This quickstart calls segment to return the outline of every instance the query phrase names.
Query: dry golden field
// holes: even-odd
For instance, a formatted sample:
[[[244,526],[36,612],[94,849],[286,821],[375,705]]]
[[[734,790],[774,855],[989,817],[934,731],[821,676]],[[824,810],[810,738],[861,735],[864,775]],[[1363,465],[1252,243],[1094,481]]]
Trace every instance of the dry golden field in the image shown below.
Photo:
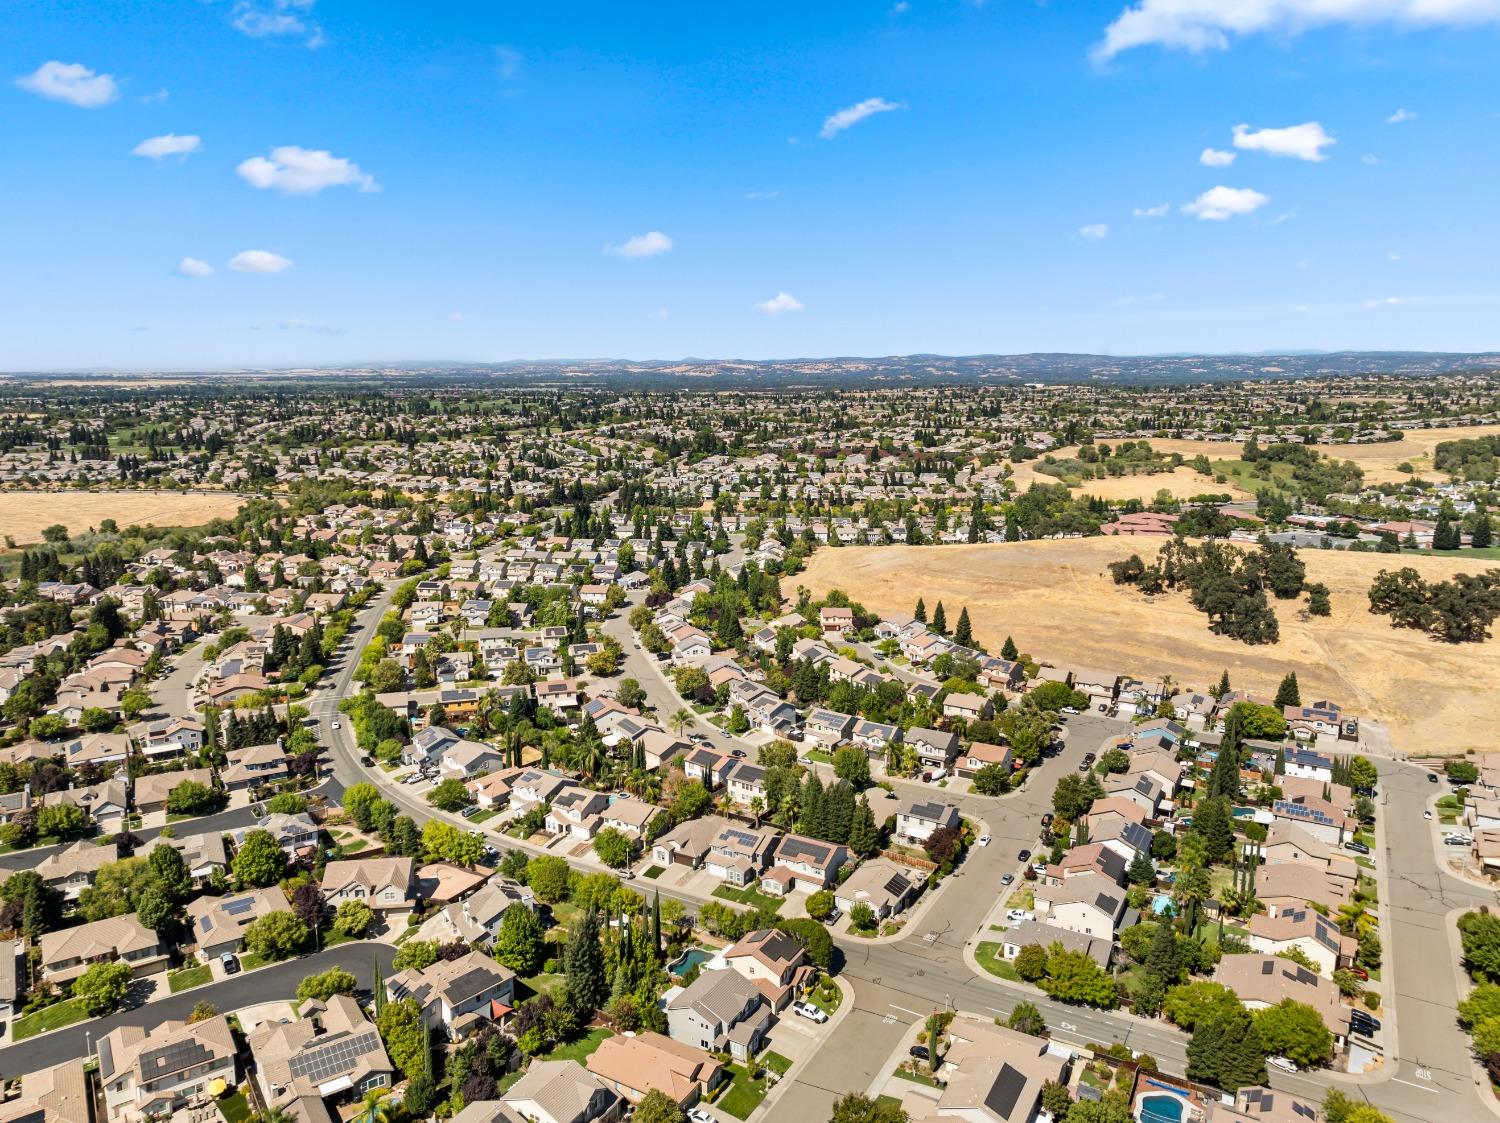
[[[821,548],[804,571],[786,581],[788,596],[801,584],[817,595],[837,587],[872,611],[910,613],[919,594],[930,611],[941,599],[951,626],[967,605],[977,640],[997,652],[1007,634],[1034,658],[1056,664],[1075,664],[1145,677],[1171,675],[1176,683],[1207,689],[1227,667],[1234,686],[1272,694],[1285,672],[1296,671],[1305,703],[1327,697],[1349,711],[1382,722],[1399,751],[1457,751],[1493,747],[1495,697],[1500,697],[1500,637],[1483,644],[1445,645],[1416,632],[1391,629],[1386,617],[1369,614],[1366,591],[1377,570],[1410,564],[1432,580],[1487,567],[1482,559],[1302,551],[1310,580],[1324,582],[1332,593],[1332,617],[1299,619],[1300,601],[1275,601],[1282,639],[1274,646],[1252,647],[1209,632],[1206,618],[1177,593],[1148,601],[1135,591],[1114,586],[1104,567],[1134,552],[1150,561],[1162,539],[1091,538],[976,546]]]
[[[1440,442],[1500,434],[1500,425],[1421,430],[1407,433],[1402,441],[1373,444],[1321,444],[1313,446],[1319,453],[1342,460],[1352,460],[1364,470],[1366,483],[1400,482],[1411,477],[1396,469],[1402,462],[1410,463],[1419,476],[1436,480],[1444,478],[1432,470],[1431,454]],[[1201,454],[1212,460],[1239,459],[1241,443],[1147,438],[1152,449],[1166,455],[1179,452],[1188,461]],[[1074,490],[1076,494],[1091,494],[1111,499],[1152,498],[1155,493],[1150,481],[1166,479],[1162,476],[1138,476],[1106,481],[1092,481]],[[1178,497],[1205,491],[1230,491],[1240,497],[1250,497],[1231,484],[1219,485],[1185,468],[1179,470],[1181,482],[1166,483]],[[1057,483],[1057,479],[1035,471],[1035,461],[1014,465],[1014,479],[1017,490],[1025,490],[1034,481]],[[1054,457],[1065,460],[1076,454],[1078,445],[1053,450]],[[1112,484],[1120,488],[1118,495],[1100,490]]]
[[[76,534],[98,526],[101,520],[112,517],[122,530],[130,525],[197,526],[218,517],[231,517],[243,504],[241,497],[228,493],[186,493],[135,491],[70,491],[0,491],[0,536],[9,535],[20,545],[40,542],[42,529],[60,523]]]
[[[1193,496],[1207,494],[1228,495],[1237,500],[1254,500],[1255,496],[1232,481],[1220,484],[1186,466],[1181,466],[1169,472],[1131,475],[1086,481],[1073,489],[1073,494],[1079,496],[1091,496],[1108,500],[1138,499],[1146,503],[1153,501],[1160,490],[1165,489],[1176,499],[1187,499]],[[1048,477],[1039,473],[1037,479],[1048,482]]]

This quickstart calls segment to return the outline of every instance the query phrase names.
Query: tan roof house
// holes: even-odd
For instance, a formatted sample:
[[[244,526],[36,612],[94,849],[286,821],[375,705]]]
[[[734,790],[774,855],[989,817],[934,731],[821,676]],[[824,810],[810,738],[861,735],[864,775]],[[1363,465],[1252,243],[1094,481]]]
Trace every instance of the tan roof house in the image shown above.
[[[647,1031],[634,1036],[617,1035],[606,1039],[587,1060],[585,1067],[605,1084],[633,1103],[637,1103],[650,1091],[659,1090],[683,1108],[693,1107],[702,1095],[712,1090],[723,1080],[723,1065],[706,1051],[673,1040],[661,1034]]]
[[[132,1123],[169,1114],[206,1091],[216,1079],[231,1087],[237,1083],[236,1045],[226,1017],[221,1015],[191,1024],[179,1021],[161,1022],[150,1028],[133,1025],[119,1026],[100,1038],[96,1052],[99,1063],[99,1079],[110,1123]]]
[[[126,962],[137,977],[166,970],[168,960],[167,949],[155,932],[142,925],[133,914],[127,914],[43,934],[41,942],[41,961],[44,974],[49,981],[60,984],[72,981],[94,963],[118,960]]]

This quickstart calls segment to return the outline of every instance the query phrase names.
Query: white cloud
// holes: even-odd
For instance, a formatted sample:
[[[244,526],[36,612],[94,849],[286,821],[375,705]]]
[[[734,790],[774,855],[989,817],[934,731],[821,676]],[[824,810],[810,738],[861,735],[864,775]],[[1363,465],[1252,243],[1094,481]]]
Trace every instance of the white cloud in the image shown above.
[[[119,97],[118,84],[111,74],[99,74],[79,63],[65,63],[53,60],[44,63],[30,74],[15,79],[15,85],[22,89],[48,99],[64,102],[82,108],[97,108],[114,102]]]
[[[670,251],[674,245],[674,240],[662,232],[653,230],[641,235],[634,236],[619,246],[606,245],[605,252],[631,259],[651,257]]]
[[[464,321],[464,314],[459,311],[451,311],[444,316],[445,320],[456,323]]]
[[[1143,208],[1134,208],[1133,213],[1134,217],[1139,218],[1157,218],[1166,216],[1170,210],[1170,204],[1164,203],[1159,205]]]
[[[905,109],[905,104],[893,102],[881,97],[872,97],[836,112],[825,119],[819,135],[824,139],[829,139],[867,118],[877,114]]]
[[[1418,114],[1403,108],[1398,108],[1398,110],[1387,118],[1387,124],[1400,124],[1417,118]]]
[[[1105,61],[1126,50],[1152,44],[1197,52],[1228,49],[1233,38],[1258,34],[1293,35],[1322,26],[1390,24],[1403,29],[1442,26],[1471,26],[1500,22],[1500,0],[1136,0],[1111,23],[1092,52],[1095,61]]]
[[[213,267],[206,262],[186,255],[178,265],[177,272],[183,276],[193,278],[206,278],[214,273]]]
[[[803,303],[785,291],[780,291],[774,298],[757,304],[755,308],[767,315],[779,315],[783,313],[799,311],[805,307]]]
[[[1398,297],[1393,296],[1383,298],[1366,300],[1362,302],[1363,307],[1370,309],[1401,306],[1420,303],[1422,298],[1410,297]]]
[[[353,185],[362,193],[381,190],[373,178],[348,159],[333,156],[327,150],[309,150],[293,145],[278,147],[272,150],[270,159],[258,156],[247,159],[238,165],[237,171],[241,178],[257,188],[278,190],[290,194],[313,194],[332,186]]]
[[[195,135],[178,135],[169,133],[161,136],[152,137],[142,141],[132,150],[132,154],[158,160],[168,156],[183,156],[201,149],[201,138]]]
[[[306,331],[319,334],[341,334],[340,330],[324,323],[297,318],[289,318],[279,322],[278,327],[283,330],[289,330]]]
[[[910,10],[910,3],[906,0],[898,0],[893,4],[889,10],[892,15],[903,14]]]
[[[136,100],[143,104],[165,104],[169,99],[169,92],[164,88],[160,88],[152,94],[142,96]]]
[[[288,258],[269,251],[259,250],[247,250],[237,254],[229,261],[229,268],[238,272],[269,274],[279,273],[294,264]]]
[[[1226,167],[1232,165],[1236,158],[1236,153],[1207,147],[1200,154],[1199,161],[1202,165],[1212,167]]]
[[[1244,123],[1233,127],[1233,143],[1236,148],[1263,152],[1276,157],[1289,157],[1312,162],[1322,162],[1329,157],[1321,150],[1338,142],[1315,121],[1289,127],[1254,130]]]
[[[307,16],[313,7],[315,0],[236,0],[234,7],[234,26],[243,33],[254,38],[303,38],[307,47],[316,48],[324,43],[322,28]]]
[[[524,57],[520,51],[508,46],[497,46],[494,50],[497,63],[497,75],[504,82],[515,82],[521,78],[524,64]]]
[[[1204,220],[1223,221],[1235,216],[1250,214],[1270,201],[1268,196],[1249,188],[1233,188],[1220,185],[1205,191],[1192,202],[1182,207],[1183,212]]]
[[[1088,240],[1101,240],[1107,237],[1110,227],[1104,223],[1088,224],[1080,227],[1078,232],[1081,237]]]
[[[755,191],[749,192],[745,195],[747,200],[757,201],[773,199],[781,195],[780,190],[775,191],[761,192]]]

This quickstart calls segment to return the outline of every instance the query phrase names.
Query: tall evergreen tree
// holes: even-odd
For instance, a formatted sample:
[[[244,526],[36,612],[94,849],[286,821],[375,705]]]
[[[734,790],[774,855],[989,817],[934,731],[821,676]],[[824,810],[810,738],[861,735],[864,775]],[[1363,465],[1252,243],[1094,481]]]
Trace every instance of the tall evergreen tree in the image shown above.
[[[651,924],[652,946],[655,955],[660,956],[662,951],[661,932],[661,910],[659,887],[655,892],[653,898]]]
[[[919,622],[923,623],[927,623],[927,611],[924,599],[919,596],[914,611],[914,619]]]
[[[879,844],[879,833],[867,797],[861,796],[856,806],[854,819],[850,828],[848,845],[850,850],[857,855],[864,856],[874,853]]]
[[[579,917],[569,932],[564,955],[565,981],[566,994],[573,1006],[581,1011],[590,1012],[599,1008],[607,1001],[609,989],[603,952],[600,943],[600,924],[596,913],[591,907]]]
[[[1222,697],[1230,693],[1232,689],[1229,674],[1226,667],[1223,671],[1215,692],[1215,697]]]
[[[943,603],[939,601],[934,610],[931,622],[931,629],[938,634],[946,636],[947,630],[946,616]]]
[[[1011,662],[1015,661],[1020,653],[1012,637],[1007,635],[1001,650],[1001,658]]]
[[[973,643],[972,632],[969,616],[966,606],[962,609],[955,629],[954,640],[959,646],[971,647]]]
[[[1274,702],[1278,708],[1288,706],[1301,707],[1300,690],[1297,677],[1295,672],[1289,672],[1281,681]]]

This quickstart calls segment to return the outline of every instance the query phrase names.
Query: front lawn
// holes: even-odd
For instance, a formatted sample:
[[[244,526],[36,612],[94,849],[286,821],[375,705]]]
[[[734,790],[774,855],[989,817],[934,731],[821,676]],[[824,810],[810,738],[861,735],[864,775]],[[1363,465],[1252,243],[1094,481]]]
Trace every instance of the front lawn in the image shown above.
[[[746,1120],[761,1103],[767,1091],[766,1079],[755,1080],[744,1066],[732,1063],[726,1066],[726,1073],[732,1082],[728,1089],[719,1097],[715,1106],[737,1119]]]
[[[168,980],[171,993],[175,993],[209,983],[212,979],[212,971],[208,964],[187,967],[169,973]]]
[[[499,808],[490,808],[479,812],[469,817],[470,823],[475,824],[482,823],[499,814]]]
[[[993,941],[981,941],[976,948],[975,954],[977,962],[990,973],[1004,979],[1018,982],[1022,981],[1011,962],[1003,958],[1001,944]]]
[[[660,877],[665,871],[664,867],[657,865],[651,865],[642,875],[644,878],[654,880]]]
[[[719,885],[712,891],[714,897],[755,908],[762,908],[772,912],[779,912],[783,902],[781,898],[768,895],[751,888],[742,888],[726,885]]]
[[[833,760],[832,755],[825,750],[819,749],[809,749],[802,753],[803,757],[808,760],[827,765],[831,765]]]
[[[779,1076],[784,1076],[789,1069],[792,1062],[787,1058],[773,1051],[766,1051],[759,1059],[760,1063]]]
[[[827,987],[820,986],[814,988],[807,993],[806,1000],[831,1016],[839,1007],[843,994],[836,984],[830,983]]]
[[[891,1075],[932,1088],[942,1087],[935,1078],[929,1075],[917,1072],[905,1067],[898,1067]]]
[[[549,1052],[539,1057],[544,1060],[573,1060],[582,1064],[599,1046],[603,1041],[614,1035],[611,1030],[600,1027],[592,1030],[577,1040],[559,1045]]]
[[[13,1023],[12,1041],[20,1041],[35,1035],[64,1027],[86,1019],[88,1015],[81,1003],[74,999],[66,999],[34,1013],[20,1018]]]

